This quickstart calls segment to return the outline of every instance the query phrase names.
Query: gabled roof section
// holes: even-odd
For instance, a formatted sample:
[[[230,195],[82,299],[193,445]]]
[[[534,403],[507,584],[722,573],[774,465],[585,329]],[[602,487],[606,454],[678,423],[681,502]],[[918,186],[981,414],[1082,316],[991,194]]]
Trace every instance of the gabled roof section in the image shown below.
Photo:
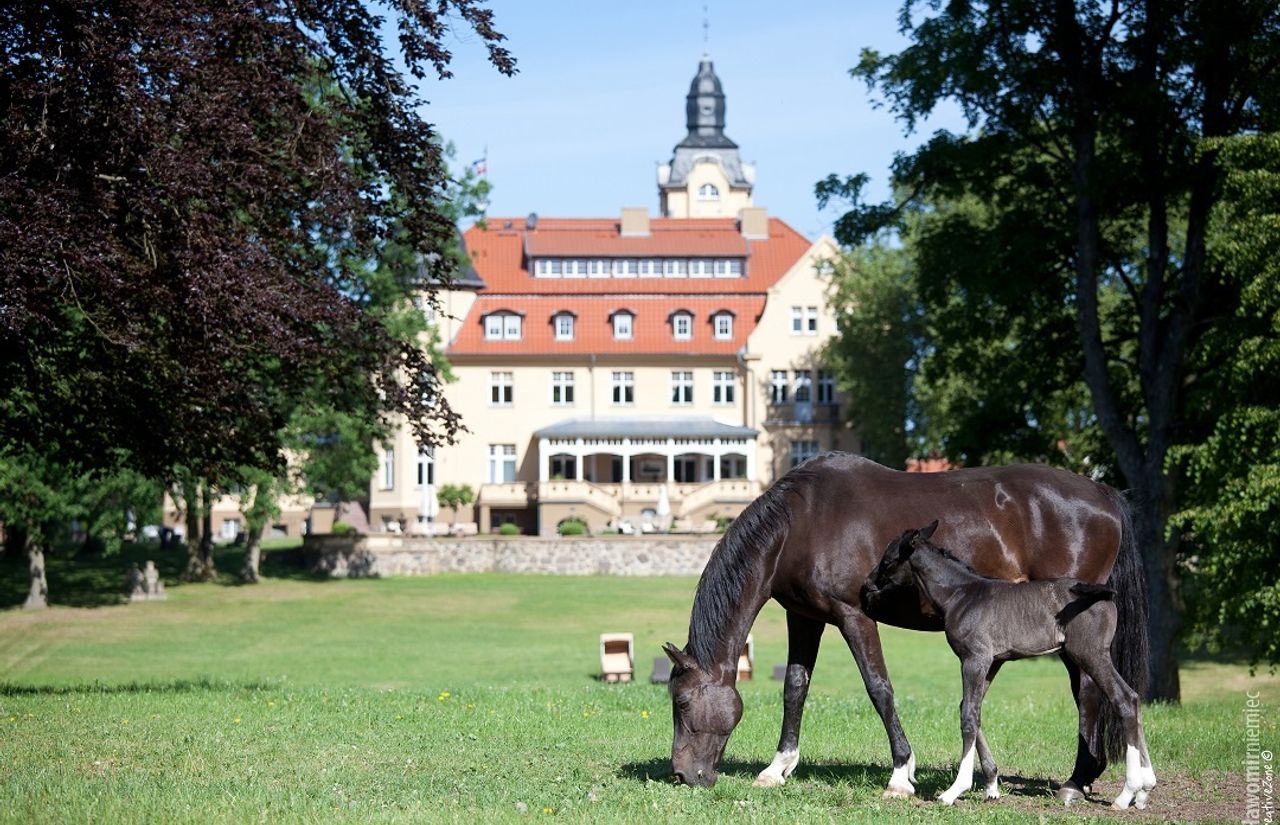
[[[768,237],[755,240],[744,239],[736,218],[655,218],[650,219],[650,234],[645,237],[621,237],[617,218],[541,218],[534,230],[527,230],[525,218],[489,218],[487,228],[471,227],[464,236],[476,271],[485,284],[482,294],[507,293],[530,294],[604,294],[621,292],[647,294],[690,294],[765,293],[813,246],[809,240],[776,217],[768,220]],[[647,276],[627,278],[536,278],[527,270],[529,257],[594,258],[639,257],[713,258],[746,257],[746,275],[738,278],[678,278]]]

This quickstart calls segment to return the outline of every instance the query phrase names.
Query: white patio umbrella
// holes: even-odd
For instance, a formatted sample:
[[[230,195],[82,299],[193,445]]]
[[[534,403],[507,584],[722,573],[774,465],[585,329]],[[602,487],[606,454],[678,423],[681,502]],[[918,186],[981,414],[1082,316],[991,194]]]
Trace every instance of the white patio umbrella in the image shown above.
[[[657,525],[658,529],[665,532],[670,527],[671,506],[667,484],[665,482],[661,487],[659,493],[655,512]]]
[[[428,535],[432,534],[432,523],[439,513],[440,507],[434,484],[427,483],[422,486],[418,515],[426,526],[425,531]]]

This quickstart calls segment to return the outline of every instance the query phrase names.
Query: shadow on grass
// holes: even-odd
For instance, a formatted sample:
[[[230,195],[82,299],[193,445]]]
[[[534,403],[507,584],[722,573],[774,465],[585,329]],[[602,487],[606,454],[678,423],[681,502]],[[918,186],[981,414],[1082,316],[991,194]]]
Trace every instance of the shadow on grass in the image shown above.
[[[189,680],[177,680],[165,682],[135,682],[123,684],[90,683],[86,684],[50,686],[31,686],[0,683],[0,696],[26,696],[41,695],[56,696],[78,694],[99,694],[103,695],[126,694],[176,694],[204,692],[257,691],[278,689],[280,685],[263,682],[245,682],[205,678]]]
[[[48,584],[50,605],[81,608],[97,608],[127,603],[126,574],[132,563],[143,568],[149,559],[154,562],[167,589],[183,586],[180,576],[187,564],[187,552],[182,546],[163,550],[157,542],[126,543],[120,551],[112,554],[84,554],[75,546],[53,548],[46,552],[46,577]],[[26,557],[0,552],[0,609],[20,607],[26,599],[30,583]],[[312,573],[301,564],[300,555],[295,548],[263,551],[260,567],[262,578],[315,582],[331,581],[329,577]],[[242,564],[244,551],[241,546],[215,546],[214,563],[220,574],[218,582],[230,586],[242,585],[238,572]]]
[[[851,763],[806,764],[802,762],[790,778],[829,784],[879,787],[887,784],[891,770],[887,764]],[[641,782],[651,781],[674,782],[669,758],[655,758],[649,760],[627,763],[619,767],[617,773],[619,777]],[[1040,797],[1053,796],[1058,784],[1044,778],[1031,778],[1014,775],[1000,775],[1000,787],[1003,795],[1021,797]],[[952,784],[954,771],[921,768],[917,770],[916,793],[919,798],[932,800]],[[753,781],[767,765],[730,759],[721,764],[720,776],[733,776]],[[975,776],[975,793],[979,799],[983,788],[980,770]]]

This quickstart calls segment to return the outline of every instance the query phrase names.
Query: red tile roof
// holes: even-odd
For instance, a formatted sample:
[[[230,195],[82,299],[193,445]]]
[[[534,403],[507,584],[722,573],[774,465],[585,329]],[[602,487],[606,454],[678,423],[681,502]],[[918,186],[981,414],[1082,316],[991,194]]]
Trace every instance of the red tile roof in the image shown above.
[[[732,355],[744,345],[763,311],[767,292],[810,248],[812,243],[779,219],[770,219],[768,239],[745,240],[736,219],[651,219],[648,237],[621,237],[619,219],[542,218],[534,230],[526,230],[525,219],[489,218],[487,228],[471,227],[464,237],[477,274],[485,285],[447,352],[451,355],[661,354]],[[529,256],[564,258],[706,258],[747,257],[744,277],[535,278],[527,269]],[[484,316],[501,309],[523,314],[523,333],[520,341],[485,340]],[[674,341],[669,317],[682,308],[694,314],[693,339]],[[575,338],[571,341],[555,341],[551,317],[562,310],[575,313]],[[734,312],[734,334],[731,340],[714,340],[710,316],[721,309]],[[611,315],[621,308],[635,313],[632,339],[614,340]]]
[[[628,294],[580,296],[490,296],[481,294],[448,351],[448,355],[607,354],[667,354],[732,355],[744,345],[764,309],[765,295],[644,295]],[[524,314],[522,337],[519,341],[486,340],[483,316],[499,310],[516,311]],[[674,340],[669,317],[676,310],[690,311],[694,317],[691,340]],[[575,313],[574,338],[570,341],[555,341],[552,317],[563,310]],[[634,313],[632,339],[614,339],[611,316],[621,309]],[[714,339],[711,315],[726,310],[734,314],[733,337],[727,340]]]
[[[810,248],[811,242],[779,219],[769,219],[769,239],[745,240],[740,233],[736,218],[686,219],[651,218],[648,238],[621,238],[618,219],[542,218],[533,231],[526,231],[524,218],[489,218],[485,230],[475,226],[465,232],[465,242],[479,276],[486,284],[482,294],[505,293],[558,294],[603,294],[620,292],[660,294],[681,293],[764,293]],[[642,257],[749,257],[745,278],[534,278],[526,268],[525,246],[535,255],[569,258]]]

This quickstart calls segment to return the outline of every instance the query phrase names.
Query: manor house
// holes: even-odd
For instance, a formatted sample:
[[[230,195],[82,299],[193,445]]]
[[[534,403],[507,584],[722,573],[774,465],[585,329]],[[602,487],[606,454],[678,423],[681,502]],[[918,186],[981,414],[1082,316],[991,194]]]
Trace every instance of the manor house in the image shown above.
[[[595,529],[708,528],[716,517],[735,515],[781,473],[825,449],[858,450],[856,435],[844,425],[834,373],[822,363],[823,348],[835,331],[825,275],[838,250],[828,237],[811,241],[752,201],[755,170],[725,133],[725,96],[710,59],[704,57],[687,95],[687,134],[657,173],[658,214],[636,207],[598,218],[492,217],[463,233],[472,269],[440,296],[441,310],[434,322],[457,380],[444,390],[469,431],[451,446],[421,451],[407,427],[378,449],[380,465],[369,492],[370,529],[411,530],[418,519],[424,485],[469,484],[477,498],[456,517],[486,533],[512,522],[528,534],[552,534],[564,519],[579,518]],[[437,517],[442,524],[454,520],[447,508]]]

